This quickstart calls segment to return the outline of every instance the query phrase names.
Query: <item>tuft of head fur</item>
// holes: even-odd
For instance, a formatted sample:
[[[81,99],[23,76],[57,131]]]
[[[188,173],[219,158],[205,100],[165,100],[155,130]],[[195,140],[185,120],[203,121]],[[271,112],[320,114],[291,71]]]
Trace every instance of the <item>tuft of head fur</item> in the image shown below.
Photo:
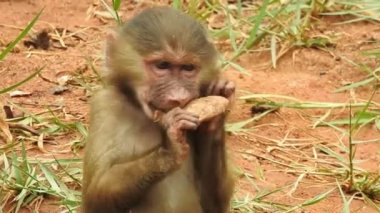
[[[217,61],[217,51],[212,43],[209,39],[206,31],[202,25],[194,19],[184,13],[168,7],[156,7],[145,10],[122,26],[117,38],[108,45],[108,50],[107,64],[111,71],[111,76],[117,79],[128,79],[130,84],[138,83],[144,79],[144,68],[143,59],[158,53],[165,52],[184,58],[197,57],[201,65],[200,81],[207,81],[217,77],[219,71]]]

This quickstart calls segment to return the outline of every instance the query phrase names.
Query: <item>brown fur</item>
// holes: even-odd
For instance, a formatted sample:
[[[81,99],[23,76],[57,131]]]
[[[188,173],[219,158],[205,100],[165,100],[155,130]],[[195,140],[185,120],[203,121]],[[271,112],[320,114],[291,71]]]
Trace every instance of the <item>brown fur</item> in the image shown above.
[[[233,190],[233,183],[226,160],[224,132],[224,115],[212,121],[200,124],[193,115],[184,113],[180,108],[189,101],[200,96],[217,95],[230,96],[234,89],[226,80],[223,84],[213,84],[219,77],[216,51],[201,25],[188,16],[169,8],[154,8],[145,11],[127,23],[116,38],[110,42],[107,52],[107,63],[111,72],[109,80],[110,85],[95,95],[92,102],[89,140],[86,145],[84,164],[83,197],[83,212],[121,212],[164,213],[168,212],[193,213],[203,212],[218,213],[228,212],[229,203]],[[152,120],[152,108],[167,111],[168,119],[162,123],[157,123]],[[164,60],[174,64],[170,70],[162,70],[155,67],[155,60]],[[182,71],[178,65],[190,63],[197,68],[193,71]],[[177,136],[186,133],[187,143],[176,141]],[[210,90],[206,89],[213,85],[220,85]]]

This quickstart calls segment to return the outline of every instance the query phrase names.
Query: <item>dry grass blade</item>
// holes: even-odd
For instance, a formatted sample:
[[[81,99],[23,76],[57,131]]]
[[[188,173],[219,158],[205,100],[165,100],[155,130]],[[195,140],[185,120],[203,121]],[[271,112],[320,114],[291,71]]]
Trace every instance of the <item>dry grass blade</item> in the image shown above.
[[[241,111],[231,113],[231,123],[227,124],[227,146],[242,167],[232,205],[232,212],[276,212],[321,211],[326,208],[342,206],[341,212],[350,212],[358,203],[380,212],[380,176],[373,162],[378,163],[378,152],[379,137],[372,137],[380,128],[380,97],[368,101],[368,86],[378,87],[380,69],[378,61],[380,50],[368,50],[379,43],[378,35],[379,29],[373,22],[379,21],[380,0],[305,0],[255,1],[237,0],[233,1],[173,0],[171,6],[183,10],[207,25],[220,51],[223,70],[235,69],[239,74],[229,73],[239,86],[250,91],[238,101],[236,109]],[[82,153],[75,150],[84,148],[87,136],[87,102],[92,93],[104,84],[101,72],[103,58],[94,52],[101,49],[99,39],[103,37],[109,22],[106,18],[113,18],[117,23],[121,23],[120,15],[125,14],[126,19],[147,6],[139,1],[129,4],[122,5],[120,0],[101,0],[92,2],[91,15],[99,20],[71,23],[79,9],[87,6],[85,2],[78,8],[65,7],[72,18],[63,21],[67,29],[58,29],[52,25],[53,33],[52,39],[58,46],[69,47],[66,51],[54,49],[47,51],[23,51],[26,63],[21,65],[31,70],[28,64],[44,64],[52,70],[62,63],[72,78],[67,83],[72,92],[61,96],[65,105],[35,96],[51,83],[59,85],[59,81],[51,80],[51,72],[40,75],[42,87],[41,91],[28,97],[11,99],[18,102],[12,107],[23,108],[23,116],[6,120],[0,116],[0,132],[5,139],[12,142],[0,146],[0,208],[7,207],[6,211],[43,211],[53,196],[55,206],[64,212],[76,212],[81,202],[82,159],[71,157]],[[185,109],[199,115],[202,122],[228,110],[228,100],[218,97],[213,101],[208,97],[191,103]],[[15,58],[18,63],[23,54],[8,54],[21,36],[9,44],[0,38],[0,45],[5,48],[0,54],[0,60],[7,55],[10,61],[0,61],[7,65],[0,69],[0,76],[10,78],[7,63]],[[359,132],[363,126],[365,137],[348,139],[348,126],[351,122]],[[6,88],[0,88],[0,94],[8,93],[40,72],[36,70],[27,79]],[[82,62],[83,58],[87,58],[86,69],[80,70],[69,65]],[[1,25],[7,34],[13,21],[9,18],[9,23]],[[374,155],[361,152],[366,146],[374,149]],[[352,158],[356,149],[350,149],[347,143],[358,147],[357,159]],[[343,19],[347,25],[330,27]],[[348,110],[350,106],[355,110],[348,119]],[[371,164],[374,171],[367,169],[363,164]],[[341,43],[352,37],[352,44]],[[348,22],[366,21],[351,26]],[[259,94],[264,91],[271,91],[277,94]],[[321,18],[320,14],[338,17],[331,18],[325,17]],[[68,30],[78,27],[83,28],[74,32]],[[25,34],[27,28],[16,30]],[[354,98],[354,104],[350,104],[349,96]],[[297,98],[278,94],[292,94]],[[366,29],[361,33],[356,29],[363,29],[363,24]],[[342,197],[331,199],[332,194]],[[37,17],[27,26],[29,27],[36,21]],[[289,58],[293,52],[293,64]],[[47,16],[57,11],[48,11]],[[29,110],[42,112],[33,114]],[[366,50],[363,55],[358,50]],[[363,107],[369,109],[360,112]],[[325,98],[321,94],[329,94]]]
[[[0,114],[0,130],[4,133],[6,141],[9,142],[13,141],[13,137],[9,129],[9,126],[8,125],[2,117]],[[0,112],[1,114],[1,110]],[[0,135],[1,137],[1,133]]]
[[[38,69],[33,73],[23,80],[19,82],[18,82],[15,84],[5,88],[0,89],[0,94],[2,94],[10,91],[14,89],[27,82],[33,78],[41,72],[44,68],[45,67],[42,67]]]

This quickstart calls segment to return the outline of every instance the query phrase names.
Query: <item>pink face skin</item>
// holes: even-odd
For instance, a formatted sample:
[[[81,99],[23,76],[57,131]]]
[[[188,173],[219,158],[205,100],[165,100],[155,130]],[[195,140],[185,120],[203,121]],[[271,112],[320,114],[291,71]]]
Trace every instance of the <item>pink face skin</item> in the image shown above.
[[[141,86],[137,89],[137,93],[140,103],[142,103],[144,111],[150,118],[153,118],[155,111],[167,112],[176,107],[180,107],[183,108],[187,103],[196,98],[199,97],[199,79],[200,65],[193,60],[186,60],[186,58],[175,58],[156,54],[143,61],[146,77],[146,82],[142,84],[147,86]]]

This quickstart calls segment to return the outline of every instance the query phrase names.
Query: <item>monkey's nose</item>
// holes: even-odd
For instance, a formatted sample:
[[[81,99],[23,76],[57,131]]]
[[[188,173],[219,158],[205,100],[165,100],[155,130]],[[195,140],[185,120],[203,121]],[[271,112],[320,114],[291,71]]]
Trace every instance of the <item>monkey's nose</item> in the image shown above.
[[[192,94],[186,89],[182,87],[178,86],[179,87],[174,87],[168,92],[166,97],[166,101],[165,101],[168,107],[172,108],[179,107],[183,108],[187,103],[191,101],[192,97]]]

